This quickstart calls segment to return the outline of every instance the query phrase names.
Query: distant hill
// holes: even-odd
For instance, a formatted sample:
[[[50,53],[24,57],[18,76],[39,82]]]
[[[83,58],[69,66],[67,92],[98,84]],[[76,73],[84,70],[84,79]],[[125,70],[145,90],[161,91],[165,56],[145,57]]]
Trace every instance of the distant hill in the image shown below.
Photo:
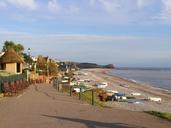
[[[105,68],[114,69],[115,68],[113,64],[103,65],[99,65],[95,63],[76,63],[77,67],[82,69],[89,68]]]

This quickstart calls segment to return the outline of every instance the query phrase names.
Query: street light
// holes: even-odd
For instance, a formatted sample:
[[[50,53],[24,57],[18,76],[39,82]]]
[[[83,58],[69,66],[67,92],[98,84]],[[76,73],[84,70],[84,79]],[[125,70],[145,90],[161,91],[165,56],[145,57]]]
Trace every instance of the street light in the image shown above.
[[[30,58],[31,56],[30,55],[31,49],[30,48],[26,49],[28,50],[28,63],[30,69],[31,67]]]
[[[30,54],[31,50],[32,49],[28,48],[28,54],[30,58]]]

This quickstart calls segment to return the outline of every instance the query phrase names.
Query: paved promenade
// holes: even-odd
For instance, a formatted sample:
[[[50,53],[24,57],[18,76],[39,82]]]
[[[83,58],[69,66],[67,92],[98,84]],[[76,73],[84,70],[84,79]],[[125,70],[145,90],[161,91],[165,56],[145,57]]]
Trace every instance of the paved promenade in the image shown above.
[[[112,109],[106,109],[94,107],[84,102],[79,101],[77,98],[70,97],[67,93],[59,93],[50,85],[45,85],[41,84],[39,85],[33,85],[28,88],[23,94],[16,97],[4,98],[0,98],[0,128],[171,128],[171,123],[153,116],[140,112],[133,112],[124,110]]]

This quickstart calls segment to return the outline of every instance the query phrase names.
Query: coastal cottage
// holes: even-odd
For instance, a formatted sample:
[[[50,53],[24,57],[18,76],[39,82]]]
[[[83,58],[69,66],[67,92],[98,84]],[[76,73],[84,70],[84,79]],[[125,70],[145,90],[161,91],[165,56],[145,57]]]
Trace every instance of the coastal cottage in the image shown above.
[[[22,72],[24,60],[23,62],[22,58],[12,49],[10,49],[4,53],[0,58],[0,66],[1,64],[0,68],[1,68],[0,70],[6,70],[4,71],[12,73],[17,74],[21,74]]]

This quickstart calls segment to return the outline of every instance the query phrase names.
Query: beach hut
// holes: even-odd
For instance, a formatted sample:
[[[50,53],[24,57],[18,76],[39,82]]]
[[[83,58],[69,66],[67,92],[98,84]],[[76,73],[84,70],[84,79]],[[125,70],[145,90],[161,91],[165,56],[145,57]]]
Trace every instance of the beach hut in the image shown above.
[[[22,72],[23,65],[24,61],[22,59],[13,49],[11,49],[7,50],[4,54],[4,55],[1,56],[0,60],[1,70],[6,70],[4,71],[12,73],[17,74],[21,74]]]

